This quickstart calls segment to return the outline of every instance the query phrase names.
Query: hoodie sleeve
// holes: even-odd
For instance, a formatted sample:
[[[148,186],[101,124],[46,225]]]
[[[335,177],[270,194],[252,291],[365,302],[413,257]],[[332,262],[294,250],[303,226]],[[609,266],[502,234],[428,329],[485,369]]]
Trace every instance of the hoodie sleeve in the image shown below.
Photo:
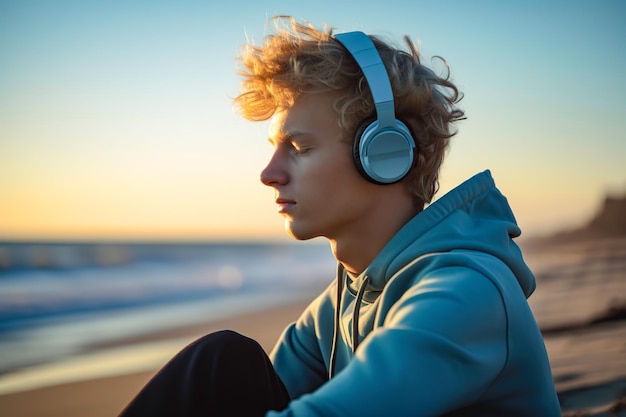
[[[284,383],[291,398],[297,398],[303,394],[312,392],[328,380],[328,372],[326,364],[329,359],[332,341],[328,340],[325,335],[332,335],[334,323],[333,318],[334,302],[328,294],[332,291],[336,291],[336,285],[333,284],[306,308],[297,321],[286,328],[271,353],[270,357],[276,371]],[[321,316],[330,320],[320,320]]]
[[[507,327],[505,309],[499,290],[487,277],[475,270],[465,267],[449,267],[431,271],[414,286],[408,289],[389,311],[382,326],[371,332],[360,345],[352,361],[332,379],[310,394],[306,394],[293,401],[281,412],[269,412],[268,417],[287,416],[357,416],[406,415],[439,416],[477,401],[502,370],[507,358]]]

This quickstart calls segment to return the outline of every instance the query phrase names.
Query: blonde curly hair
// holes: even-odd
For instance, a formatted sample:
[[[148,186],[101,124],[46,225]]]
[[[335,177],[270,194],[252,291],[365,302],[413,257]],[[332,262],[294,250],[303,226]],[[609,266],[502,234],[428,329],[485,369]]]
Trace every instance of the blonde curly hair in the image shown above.
[[[253,121],[269,120],[277,110],[290,108],[300,94],[314,92],[333,92],[337,98],[334,104],[339,126],[345,133],[346,140],[354,141],[355,132],[363,121],[375,117],[375,108],[369,87],[360,68],[343,46],[332,37],[332,27],[318,30],[309,24],[301,24],[287,16],[276,16],[274,20],[276,32],[265,39],[265,43],[260,46],[249,44],[245,45],[240,59],[243,67],[240,73],[243,77],[242,92],[233,100],[244,118]],[[417,203],[422,205],[431,201],[439,186],[439,173],[450,138],[457,133],[451,127],[451,123],[464,119],[464,112],[456,106],[462,97],[457,88],[449,79],[449,69],[445,79],[422,64],[418,49],[408,36],[404,38],[408,46],[408,51],[397,49],[375,36],[370,35],[387,69],[394,95],[396,117],[408,125],[412,132],[417,146],[416,166],[407,177],[406,182]]]

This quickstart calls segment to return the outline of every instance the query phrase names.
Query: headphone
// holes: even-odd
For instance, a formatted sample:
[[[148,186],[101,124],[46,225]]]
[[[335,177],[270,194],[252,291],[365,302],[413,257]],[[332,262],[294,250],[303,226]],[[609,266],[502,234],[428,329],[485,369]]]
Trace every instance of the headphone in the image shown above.
[[[353,154],[356,167],[364,178],[376,184],[391,184],[402,180],[408,173],[414,164],[415,152],[415,142],[408,127],[395,117],[394,102],[390,79],[380,56],[375,46],[371,40],[365,33],[357,31],[333,35],[335,39],[342,44],[355,60],[363,73],[371,91],[374,101],[376,113],[376,119],[372,122],[365,122],[358,128],[354,143]]]

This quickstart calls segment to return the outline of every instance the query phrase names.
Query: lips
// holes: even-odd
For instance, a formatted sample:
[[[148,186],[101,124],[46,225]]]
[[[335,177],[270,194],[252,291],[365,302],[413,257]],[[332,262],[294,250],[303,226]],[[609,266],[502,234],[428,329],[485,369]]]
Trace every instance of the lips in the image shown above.
[[[281,213],[285,213],[291,210],[296,204],[297,203],[293,200],[288,199],[284,198],[277,198],[275,201],[278,207],[278,212]]]

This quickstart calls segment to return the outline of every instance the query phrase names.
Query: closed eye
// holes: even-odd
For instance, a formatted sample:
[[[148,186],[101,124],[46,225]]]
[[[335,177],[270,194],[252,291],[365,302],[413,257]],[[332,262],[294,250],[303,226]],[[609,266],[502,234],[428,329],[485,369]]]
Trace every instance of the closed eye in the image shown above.
[[[311,150],[312,150],[312,147],[299,145],[295,142],[291,142],[290,144],[291,152],[295,155],[299,155],[297,156],[303,155],[307,153]]]

